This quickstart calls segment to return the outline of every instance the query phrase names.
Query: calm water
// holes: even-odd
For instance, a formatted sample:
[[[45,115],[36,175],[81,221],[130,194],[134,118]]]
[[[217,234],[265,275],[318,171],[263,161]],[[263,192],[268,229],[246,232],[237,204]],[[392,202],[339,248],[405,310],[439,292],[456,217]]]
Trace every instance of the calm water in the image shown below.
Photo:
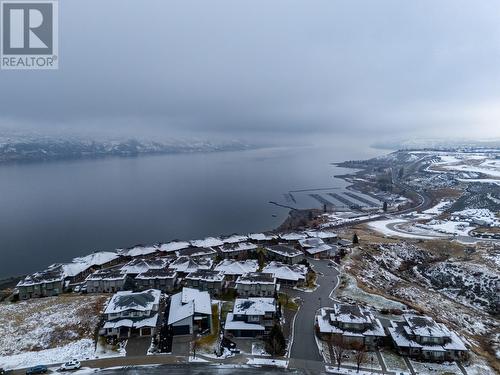
[[[369,149],[359,150],[332,148],[287,148],[218,153],[153,156],[8,165],[0,166],[0,278],[34,271],[55,262],[70,261],[73,257],[97,250],[105,250],[176,239],[196,239],[204,236],[270,230],[279,225],[287,215],[287,210],[267,203],[271,201],[287,203],[283,195],[290,190],[345,186],[344,182],[332,176],[346,171],[332,166],[330,162],[372,156],[381,152]],[[321,205],[306,194],[295,194],[297,208]]]

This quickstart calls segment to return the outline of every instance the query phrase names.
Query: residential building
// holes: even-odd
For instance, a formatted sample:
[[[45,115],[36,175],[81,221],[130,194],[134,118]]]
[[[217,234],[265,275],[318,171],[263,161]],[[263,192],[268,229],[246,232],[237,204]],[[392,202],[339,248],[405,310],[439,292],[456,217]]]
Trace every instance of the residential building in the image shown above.
[[[214,259],[217,253],[213,248],[209,247],[194,247],[192,246],[190,247],[178,250],[176,252],[177,257],[187,256],[193,259],[196,259],[201,257],[205,258],[209,257]]]
[[[279,236],[280,240],[281,240],[288,243],[294,243],[299,240],[307,238],[307,234],[300,232],[286,232],[288,233],[283,233],[279,234]]]
[[[159,246],[159,250],[163,252],[169,253],[173,253],[176,251],[187,248],[191,246],[189,242],[185,241],[170,241],[172,242],[162,244]]]
[[[219,271],[213,270],[207,270],[201,269],[187,275],[185,279],[186,285],[188,287],[197,289],[203,291],[208,291],[212,295],[217,295],[221,293],[223,288],[224,277],[224,273]]]
[[[270,330],[275,322],[276,308],[275,298],[246,298],[248,299],[236,298],[234,305],[233,312],[227,314],[224,330],[226,336],[241,337],[264,337]]]
[[[279,262],[273,261],[263,268],[262,272],[272,274],[278,283],[283,286],[300,286],[305,283],[308,270],[306,266],[301,264],[286,264]]]
[[[221,257],[225,259],[240,259],[248,257],[249,254],[257,248],[257,245],[250,242],[240,242],[236,243],[226,243],[218,248],[218,252]]]
[[[450,330],[443,324],[435,322],[431,317],[412,315],[403,315],[404,321],[400,322],[391,322],[391,326],[388,331],[394,345],[400,354],[414,358],[439,362],[444,361],[464,360],[467,356],[468,350],[460,337],[455,333]]]
[[[130,258],[140,257],[143,258],[147,258],[156,256],[159,250],[160,249],[156,246],[148,246],[138,245],[133,247],[125,249],[118,249],[117,252],[121,257]]]
[[[211,258],[199,258],[193,259],[189,257],[185,256],[181,256],[171,263],[169,264],[168,268],[173,269],[178,272],[179,276],[182,277],[192,272],[194,272],[200,269],[209,269],[212,267],[213,261]]]
[[[113,295],[104,312],[106,321],[101,332],[102,335],[120,338],[127,338],[133,336],[150,336],[155,334],[158,321],[158,314],[160,303],[161,292],[158,290],[150,289],[142,292],[120,291]]]
[[[150,269],[145,272],[141,273],[135,278],[136,286],[137,290],[157,289],[163,292],[171,292],[176,288],[177,284],[177,272],[172,269]]]
[[[19,298],[22,300],[41,297],[56,296],[63,292],[64,280],[64,275],[61,267],[51,268],[46,270],[32,274],[27,276],[16,285],[19,292]]]
[[[339,304],[334,304],[333,308],[321,308],[316,316],[316,327],[322,339],[330,339],[335,338],[339,339],[342,344],[348,347],[365,346],[369,348],[374,348],[381,344],[386,336],[384,329],[380,322],[369,310],[357,305]]]
[[[195,333],[211,332],[212,326],[212,312],[210,296],[208,292],[184,287],[181,292],[173,295],[170,300],[170,305],[168,319],[168,325],[172,326],[172,331],[174,335],[191,335]]]
[[[122,290],[125,284],[127,278],[126,274],[122,273],[120,269],[116,268],[112,269],[105,269],[99,270],[88,276],[86,279],[87,293],[114,293]]]
[[[243,297],[274,297],[276,290],[276,279],[271,273],[251,272],[238,277],[236,281],[236,289],[238,296]]]
[[[175,257],[155,257],[153,258],[134,258],[123,266],[120,268],[121,272],[129,276],[134,277],[149,270],[155,269],[157,270],[162,269],[167,267],[169,263],[175,259]]]
[[[335,244],[337,243],[337,239],[338,237],[336,233],[329,231],[306,231],[307,236],[311,238],[317,238],[322,239],[325,243],[330,244]]]
[[[250,259],[243,261],[239,261],[231,259],[225,259],[215,266],[213,270],[219,271],[224,273],[226,280],[236,280],[240,276],[247,273],[252,272],[256,272],[259,266],[257,260]]]
[[[286,245],[280,244],[276,245],[268,246],[265,248],[269,259],[276,260],[285,263],[291,264],[295,264],[299,262],[303,259],[303,252],[293,247]]]
[[[307,255],[316,259],[323,259],[332,257],[337,254],[337,247],[334,245],[329,245],[324,242],[321,238],[315,237],[311,237],[313,238],[308,238],[300,240],[299,241],[300,246],[303,251]]]

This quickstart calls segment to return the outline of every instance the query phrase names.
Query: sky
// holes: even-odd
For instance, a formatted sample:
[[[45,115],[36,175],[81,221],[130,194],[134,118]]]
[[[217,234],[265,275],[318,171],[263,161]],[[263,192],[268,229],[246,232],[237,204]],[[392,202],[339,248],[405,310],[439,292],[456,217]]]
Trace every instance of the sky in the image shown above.
[[[9,129],[35,129],[40,132],[61,131],[88,133],[126,134],[157,138],[183,135],[212,138],[231,138],[272,141],[361,137],[375,141],[421,137],[492,139],[500,137],[500,2],[493,0],[470,1],[450,0],[389,1],[385,0],[264,0],[178,0],[73,0],[60,2],[59,31],[59,71],[0,71],[0,133]]]

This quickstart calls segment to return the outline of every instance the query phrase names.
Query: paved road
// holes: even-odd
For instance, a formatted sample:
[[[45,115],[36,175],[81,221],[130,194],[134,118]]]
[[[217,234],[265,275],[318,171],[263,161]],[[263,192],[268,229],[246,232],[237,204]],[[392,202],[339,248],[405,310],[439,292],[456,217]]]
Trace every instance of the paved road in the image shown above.
[[[332,306],[333,302],[329,297],[332,290],[338,286],[339,278],[339,272],[336,268],[328,267],[328,261],[309,260],[314,267],[315,271],[321,273],[318,277],[317,282],[320,286],[313,292],[307,293],[294,291],[290,291],[290,295],[302,297],[303,303],[295,319],[294,338],[290,357],[294,359],[313,361],[324,361],[319,353],[315,339],[314,326],[314,319],[316,311],[320,306]]]

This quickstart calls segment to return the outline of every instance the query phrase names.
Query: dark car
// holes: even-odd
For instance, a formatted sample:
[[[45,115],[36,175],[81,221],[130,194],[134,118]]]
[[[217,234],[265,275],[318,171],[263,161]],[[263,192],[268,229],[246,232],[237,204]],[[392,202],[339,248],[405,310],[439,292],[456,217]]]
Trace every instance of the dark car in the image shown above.
[[[47,373],[48,370],[46,366],[42,365],[38,365],[28,369],[26,372],[27,375],[36,374],[42,374]]]

